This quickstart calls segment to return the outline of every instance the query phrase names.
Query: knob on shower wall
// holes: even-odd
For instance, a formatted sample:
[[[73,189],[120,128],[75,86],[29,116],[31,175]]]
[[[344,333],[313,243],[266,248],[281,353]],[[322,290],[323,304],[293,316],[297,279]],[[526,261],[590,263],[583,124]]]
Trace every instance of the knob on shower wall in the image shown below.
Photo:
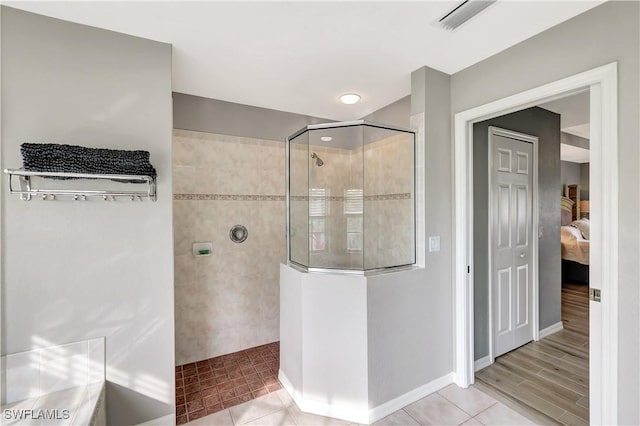
[[[247,239],[248,235],[248,231],[246,227],[242,225],[235,225],[230,229],[229,236],[231,240],[235,243],[241,243],[243,242]]]

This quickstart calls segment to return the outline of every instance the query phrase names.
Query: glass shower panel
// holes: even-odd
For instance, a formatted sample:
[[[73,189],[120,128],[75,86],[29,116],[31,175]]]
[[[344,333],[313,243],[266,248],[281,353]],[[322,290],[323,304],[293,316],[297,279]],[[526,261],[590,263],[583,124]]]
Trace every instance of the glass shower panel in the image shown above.
[[[414,219],[414,137],[413,133],[401,132],[379,127],[365,126],[363,138],[364,142],[364,236],[364,270],[411,264],[415,263]]]
[[[362,224],[352,220],[349,208],[355,203],[362,202],[363,179],[362,168],[362,138],[363,130],[361,126],[315,129],[309,132],[309,267],[322,268],[355,269],[363,270]]]
[[[309,224],[309,175],[308,171],[309,145],[309,133],[305,132],[289,140],[289,189],[290,193],[289,204],[289,240],[290,260],[304,266],[309,266],[309,253],[308,246]]]
[[[349,175],[344,189],[342,194],[344,202],[342,213],[344,218],[345,226],[345,254],[347,257],[351,268],[364,270],[364,188],[363,147],[362,143],[363,139],[364,129],[361,125],[352,137],[358,137],[357,142],[352,143],[348,153],[348,165]]]

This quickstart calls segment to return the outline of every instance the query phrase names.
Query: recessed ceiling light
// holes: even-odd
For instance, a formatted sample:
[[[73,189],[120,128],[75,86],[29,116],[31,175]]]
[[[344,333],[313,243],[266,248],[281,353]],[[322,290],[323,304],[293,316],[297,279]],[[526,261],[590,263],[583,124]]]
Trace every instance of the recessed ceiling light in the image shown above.
[[[332,140],[333,138],[329,136],[323,136],[319,139],[324,142],[328,142]]]
[[[340,99],[342,103],[349,105],[357,103],[361,98],[360,95],[353,93],[348,93],[340,96]]]

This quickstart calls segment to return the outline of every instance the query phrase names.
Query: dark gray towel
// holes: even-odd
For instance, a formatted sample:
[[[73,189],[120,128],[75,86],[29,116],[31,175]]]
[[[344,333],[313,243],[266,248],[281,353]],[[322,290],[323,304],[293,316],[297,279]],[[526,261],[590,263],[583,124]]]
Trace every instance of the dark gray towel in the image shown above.
[[[44,144],[30,143],[22,143],[21,148],[24,170],[42,172],[59,172],[108,174],[141,175],[156,177],[156,171],[149,161],[150,155],[148,151],[137,150],[133,151],[93,148],[72,145],[43,143]]]

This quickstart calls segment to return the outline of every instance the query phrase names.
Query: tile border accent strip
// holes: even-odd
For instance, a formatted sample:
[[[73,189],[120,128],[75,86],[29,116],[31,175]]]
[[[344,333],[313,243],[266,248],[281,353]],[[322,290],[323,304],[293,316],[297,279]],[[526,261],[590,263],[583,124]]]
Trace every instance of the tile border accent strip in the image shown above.
[[[199,200],[214,201],[218,200],[225,201],[285,201],[287,196],[281,195],[253,195],[231,194],[188,194],[174,194],[173,199],[177,201],[201,201]],[[412,199],[411,193],[400,193],[398,194],[386,194],[365,196],[362,198],[366,201],[401,200]],[[326,199],[330,201],[344,201],[346,197],[340,196],[332,196],[328,197],[311,197],[313,199]],[[308,201],[310,197],[307,196],[291,196],[292,201]]]
[[[411,193],[399,193],[397,194],[385,194],[365,196],[363,197],[365,201],[371,201],[392,200],[405,200],[413,198]]]
[[[172,199],[182,201],[187,200],[191,201],[196,200],[202,200],[213,201],[217,200],[232,201],[285,201],[286,197],[283,195],[251,195],[229,194],[201,194],[174,194]]]
[[[366,201],[395,200],[410,199],[412,198],[411,193],[400,193],[396,194],[389,194],[371,195],[365,196],[362,198]],[[316,200],[340,201],[344,201],[348,197],[340,196],[327,196],[329,197],[315,196],[310,197],[308,196],[293,196],[292,194],[291,199],[293,201],[308,201],[310,198]]]

